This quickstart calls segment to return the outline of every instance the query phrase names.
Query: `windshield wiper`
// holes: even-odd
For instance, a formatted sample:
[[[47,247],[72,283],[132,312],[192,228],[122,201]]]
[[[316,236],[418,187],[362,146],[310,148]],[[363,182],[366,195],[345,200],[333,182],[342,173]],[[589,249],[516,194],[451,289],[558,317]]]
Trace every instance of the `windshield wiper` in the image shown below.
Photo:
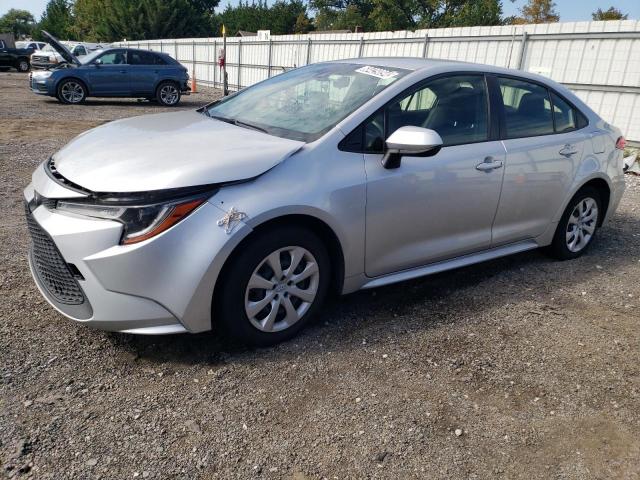
[[[254,129],[260,131],[264,133],[268,133],[266,129],[263,128],[250,123],[245,122],[238,120],[232,120],[235,125],[249,128]]]
[[[249,128],[260,131],[264,133],[268,133],[268,131],[261,127],[245,122],[239,120],[221,116],[211,115],[207,109],[205,109],[204,112],[208,117],[228,123],[238,126],[242,127]]]

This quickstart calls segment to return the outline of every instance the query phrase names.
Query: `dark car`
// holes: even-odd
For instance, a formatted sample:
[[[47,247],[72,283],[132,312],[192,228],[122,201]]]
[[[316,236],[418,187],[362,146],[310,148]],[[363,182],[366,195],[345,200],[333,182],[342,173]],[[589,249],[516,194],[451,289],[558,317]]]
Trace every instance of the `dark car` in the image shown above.
[[[9,44],[5,39],[0,39],[0,69],[14,68],[21,72],[27,72],[31,69],[30,60],[30,55],[34,52],[34,48],[14,48],[14,46]]]
[[[190,92],[187,69],[174,59],[165,53],[123,48],[111,48],[91,53],[80,60],[55,38],[46,32],[43,32],[57,52],[64,58],[64,62],[53,68],[43,71],[33,72],[30,78],[30,86],[33,92],[58,98],[60,102],[67,104],[80,104],[88,97],[115,97],[146,98],[167,106],[174,106],[178,104],[182,95]]]

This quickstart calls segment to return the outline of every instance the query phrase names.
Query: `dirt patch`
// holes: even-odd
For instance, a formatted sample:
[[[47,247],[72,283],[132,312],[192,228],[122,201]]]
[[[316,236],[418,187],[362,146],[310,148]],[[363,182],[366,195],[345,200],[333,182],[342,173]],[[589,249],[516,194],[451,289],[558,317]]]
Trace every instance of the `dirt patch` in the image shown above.
[[[273,478],[296,479],[335,478],[421,478],[438,479],[505,478],[539,479],[639,478],[640,397],[640,179],[631,177],[618,213],[600,232],[588,254],[576,261],[556,262],[537,251],[338,299],[327,306],[318,323],[292,341],[272,349],[249,350],[222,342],[213,334],[160,337],[139,337],[89,330],[62,317],[41,298],[29,276],[26,257],[28,238],[22,214],[21,193],[34,168],[83,129],[117,118],[161,111],[158,106],[127,100],[98,100],[74,108],[28,92],[24,75],[0,73],[0,122],[3,132],[0,145],[0,292],[0,460],[4,477],[48,479],[77,478]],[[182,108],[192,108],[216,97],[217,92],[202,88],[204,93],[187,98]]]

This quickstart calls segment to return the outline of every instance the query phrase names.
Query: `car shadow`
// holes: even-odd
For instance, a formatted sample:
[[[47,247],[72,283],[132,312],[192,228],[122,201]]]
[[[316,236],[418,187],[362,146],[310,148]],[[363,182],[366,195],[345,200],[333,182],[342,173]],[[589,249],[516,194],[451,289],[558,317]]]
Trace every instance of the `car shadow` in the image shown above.
[[[472,315],[480,318],[483,313],[503,306],[532,300],[532,292],[538,297],[561,297],[560,289],[570,286],[566,279],[576,278],[586,281],[607,271],[618,270],[637,262],[637,252],[640,247],[640,236],[634,236],[632,226],[636,219],[623,214],[617,214],[611,223],[600,230],[589,250],[579,259],[561,262],[549,257],[541,250],[535,250],[413,280],[330,299],[317,320],[294,339],[270,348],[251,348],[222,338],[214,332],[191,335],[178,335],[155,337],[107,333],[114,345],[129,352],[134,359],[156,363],[172,362],[185,365],[199,364],[213,367],[231,363],[235,364],[279,361],[299,355],[324,355],[328,351],[337,352],[359,346],[365,337],[369,344],[389,335],[412,335],[444,324],[457,322]],[[563,298],[555,298],[553,308],[562,308]],[[558,271],[566,273],[558,276]]]

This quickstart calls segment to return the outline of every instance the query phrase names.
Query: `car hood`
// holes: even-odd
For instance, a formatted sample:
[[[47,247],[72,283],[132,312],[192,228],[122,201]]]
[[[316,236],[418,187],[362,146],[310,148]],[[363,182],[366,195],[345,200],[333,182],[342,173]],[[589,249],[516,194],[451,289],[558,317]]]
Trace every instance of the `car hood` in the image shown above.
[[[66,46],[61,43],[53,36],[49,33],[43,30],[42,32],[45,37],[49,40],[49,43],[64,60],[71,64],[80,65],[79,61],[69,50]]]
[[[195,111],[185,111],[142,116],[115,121],[90,130],[78,136],[53,156],[57,171],[68,180],[84,188],[97,192],[135,192],[203,185],[250,179],[267,171],[304,146],[303,142],[284,139],[210,118]]]

